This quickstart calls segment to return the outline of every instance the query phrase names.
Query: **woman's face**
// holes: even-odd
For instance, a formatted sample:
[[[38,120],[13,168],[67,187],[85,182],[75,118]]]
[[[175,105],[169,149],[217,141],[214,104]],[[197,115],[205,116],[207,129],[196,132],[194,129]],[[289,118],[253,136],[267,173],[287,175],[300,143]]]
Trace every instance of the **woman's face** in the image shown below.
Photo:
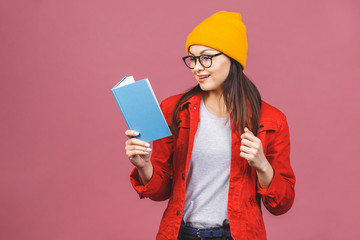
[[[204,67],[200,64],[198,58],[195,67],[191,70],[203,91],[222,91],[223,84],[229,73],[230,69],[231,62],[229,58],[224,54],[220,54],[220,55],[212,58],[212,63],[211,67],[207,68]],[[189,49],[189,56],[196,56],[207,55],[211,56],[220,53],[219,51],[206,46],[198,45],[192,45]]]

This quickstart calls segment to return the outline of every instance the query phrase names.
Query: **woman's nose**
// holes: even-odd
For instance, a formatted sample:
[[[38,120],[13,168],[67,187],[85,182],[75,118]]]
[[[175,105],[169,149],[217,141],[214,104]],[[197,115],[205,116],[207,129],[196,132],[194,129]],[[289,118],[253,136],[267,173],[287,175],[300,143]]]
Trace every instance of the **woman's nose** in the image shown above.
[[[194,69],[194,71],[199,71],[204,70],[204,68],[201,64],[199,59],[198,59],[195,64]]]

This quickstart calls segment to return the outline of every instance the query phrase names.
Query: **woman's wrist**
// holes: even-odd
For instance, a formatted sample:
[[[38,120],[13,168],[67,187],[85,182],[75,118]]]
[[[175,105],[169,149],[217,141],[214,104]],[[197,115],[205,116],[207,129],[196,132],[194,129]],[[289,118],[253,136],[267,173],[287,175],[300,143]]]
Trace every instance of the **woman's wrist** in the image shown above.
[[[261,187],[266,189],[267,188],[268,188],[272,180],[274,175],[274,171],[272,167],[268,161],[266,161],[264,165],[260,168],[256,170],[258,176],[258,180],[260,184]]]
[[[265,160],[264,160],[262,165],[257,169],[256,170],[257,172],[261,174],[265,174],[269,172],[270,168],[271,170],[272,168],[270,164],[265,157]]]
[[[146,185],[151,179],[153,175],[153,166],[151,162],[148,163],[141,167],[136,167],[143,184],[144,185]]]

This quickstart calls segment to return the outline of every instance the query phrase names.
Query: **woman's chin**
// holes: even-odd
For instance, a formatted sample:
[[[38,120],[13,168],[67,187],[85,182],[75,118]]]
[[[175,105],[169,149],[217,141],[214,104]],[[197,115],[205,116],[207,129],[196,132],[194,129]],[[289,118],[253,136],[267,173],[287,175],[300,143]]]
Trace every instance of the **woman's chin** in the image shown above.
[[[211,91],[216,89],[212,86],[208,84],[204,84],[203,82],[203,84],[199,83],[200,87],[202,91]]]
[[[209,91],[209,88],[202,84],[199,84],[202,91]]]

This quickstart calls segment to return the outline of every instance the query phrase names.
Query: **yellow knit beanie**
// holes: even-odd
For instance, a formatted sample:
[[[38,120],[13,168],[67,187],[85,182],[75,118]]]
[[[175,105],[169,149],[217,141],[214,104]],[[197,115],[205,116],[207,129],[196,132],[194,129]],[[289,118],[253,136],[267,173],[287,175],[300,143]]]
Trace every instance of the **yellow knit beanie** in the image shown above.
[[[225,11],[221,11],[214,14],[200,23],[199,25],[194,28],[192,32],[188,35],[186,45],[186,51],[189,55],[189,47],[192,45],[203,45],[217,50],[222,52],[228,56],[238,61],[242,66],[245,70],[247,56],[247,52],[248,46],[246,34],[246,27],[242,21],[242,18],[240,13],[229,12]]]

